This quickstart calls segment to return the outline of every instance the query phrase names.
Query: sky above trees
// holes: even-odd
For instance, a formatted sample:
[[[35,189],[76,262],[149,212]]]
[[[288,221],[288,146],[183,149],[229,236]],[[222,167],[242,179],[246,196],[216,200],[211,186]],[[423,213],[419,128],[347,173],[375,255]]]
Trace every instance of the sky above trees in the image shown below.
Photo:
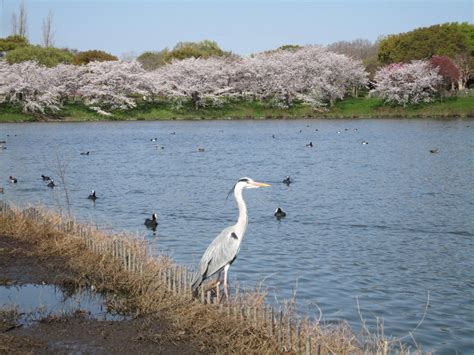
[[[409,31],[415,28],[448,22],[474,22],[473,0],[412,0],[377,0],[313,1],[249,0],[225,0],[213,1],[191,0],[166,1],[138,0],[104,0],[100,1],[82,0],[25,0],[28,11],[28,36],[31,43],[40,44],[42,23],[51,9],[54,14],[53,30],[55,46],[72,48],[80,50],[99,49],[118,55],[133,52],[137,55],[148,50],[158,50],[168,47],[172,48],[177,42],[210,39],[216,41],[223,49],[240,54],[249,54],[275,48],[285,44],[329,44],[337,41],[363,38],[375,41],[379,36]],[[0,0],[0,38],[11,34],[11,13],[18,10],[20,0]]]

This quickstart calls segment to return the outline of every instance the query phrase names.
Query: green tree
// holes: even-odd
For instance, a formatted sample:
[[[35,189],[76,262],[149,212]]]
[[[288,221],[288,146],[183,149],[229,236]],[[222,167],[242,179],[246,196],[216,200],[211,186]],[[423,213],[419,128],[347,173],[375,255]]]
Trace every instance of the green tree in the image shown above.
[[[103,51],[99,50],[87,50],[89,51],[85,51],[77,53],[74,57],[73,62],[76,65],[83,65],[93,61],[115,61],[119,59],[115,56]]]
[[[447,23],[429,27],[419,28],[409,32],[388,36],[380,41],[378,53],[378,57],[381,62],[385,64],[401,62],[408,62],[412,60],[430,59],[433,55],[442,56],[446,56],[453,58],[464,53],[474,53],[474,25],[466,23]]]
[[[44,48],[37,46],[26,46],[17,48],[8,52],[6,56],[6,60],[11,64],[26,61],[35,61],[45,66],[52,67],[62,63],[67,64],[72,63],[74,58],[72,54],[68,51],[63,49],[53,48]]]
[[[171,51],[166,48],[158,52],[146,52],[139,56],[137,59],[146,70],[153,70],[174,60],[181,60],[192,57],[197,58],[206,58],[220,56],[227,56],[232,54],[222,50],[215,41],[205,40],[198,42],[178,42]]]
[[[21,36],[17,35],[13,35],[5,38],[0,38],[0,52],[5,52],[13,50],[19,47],[24,47],[29,45],[29,43],[26,37]]]
[[[169,59],[169,50],[166,48],[161,51],[155,52],[148,51],[141,54],[137,59],[145,70],[154,70],[166,64]]]

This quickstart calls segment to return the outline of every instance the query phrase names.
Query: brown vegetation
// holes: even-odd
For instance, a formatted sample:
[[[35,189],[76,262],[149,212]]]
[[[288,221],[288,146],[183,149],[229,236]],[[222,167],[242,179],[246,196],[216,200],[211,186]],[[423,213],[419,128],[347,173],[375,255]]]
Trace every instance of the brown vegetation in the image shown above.
[[[70,282],[77,286],[93,286],[99,292],[117,295],[117,302],[111,306],[117,311],[138,316],[158,315],[170,325],[173,331],[162,333],[147,333],[146,338],[156,343],[190,342],[206,352],[273,353],[310,353],[319,352],[340,354],[374,352],[386,353],[396,346],[400,350],[399,342],[389,342],[383,337],[372,337],[370,343],[356,336],[347,324],[337,325],[321,325],[319,321],[297,318],[293,312],[294,304],[289,302],[279,310],[266,306],[264,302],[266,291],[242,292],[238,290],[231,300],[219,303],[210,291],[197,299],[192,299],[189,284],[191,273],[176,264],[168,257],[152,258],[147,253],[147,247],[143,241],[127,236],[109,236],[95,229],[76,224],[72,221],[64,221],[61,217],[32,208],[21,212],[0,204],[0,234],[33,246],[30,256],[44,260],[61,256],[64,261],[64,267],[72,271]]]

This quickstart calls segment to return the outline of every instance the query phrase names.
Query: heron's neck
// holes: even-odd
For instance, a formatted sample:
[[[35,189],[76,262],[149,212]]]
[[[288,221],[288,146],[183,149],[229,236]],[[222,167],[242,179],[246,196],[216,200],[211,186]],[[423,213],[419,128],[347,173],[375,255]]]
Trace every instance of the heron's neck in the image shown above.
[[[238,189],[236,188],[234,192],[234,196],[239,210],[239,215],[238,220],[235,226],[236,226],[236,231],[239,238],[242,238],[245,232],[247,225],[248,221],[247,208],[244,200],[242,194],[242,188]]]

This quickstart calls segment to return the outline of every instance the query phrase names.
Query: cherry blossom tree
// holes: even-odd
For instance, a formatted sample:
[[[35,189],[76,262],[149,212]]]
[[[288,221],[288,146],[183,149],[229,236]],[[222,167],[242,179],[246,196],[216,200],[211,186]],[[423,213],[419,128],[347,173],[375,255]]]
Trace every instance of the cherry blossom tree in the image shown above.
[[[79,96],[84,103],[88,106],[114,110],[119,109],[124,110],[135,107],[137,98],[141,98],[146,99],[152,96],[154,90],[154,86],[139,63],[135,61],[130,62],[118,61],[108,61],[104,62],[92,62],[79,68],[76,79],[77,83],[69,86],[75,90],[73,94]]]
[[[20,105],[24,112],[41,113],[48,111],[56,112],[60,110],[61,104],[61,89],[54,84],[54,75],[49,68],[30,61],[10,65],[4,61],[0,61],[0,102],[8,102]]]
[[[405,107],[408,104],[416,104],[424,102],[432,102],[434,96],[437,92],[437,87],[442,81],[442,76],[438,74],[438,67],[433,68],[428,61],[413,61],[410,63],[401,63],[391,64],[377,71],[374,78],[376,83],[375,89],[370,92],[373,95],[380,97],[389,103],[401,104]]]

